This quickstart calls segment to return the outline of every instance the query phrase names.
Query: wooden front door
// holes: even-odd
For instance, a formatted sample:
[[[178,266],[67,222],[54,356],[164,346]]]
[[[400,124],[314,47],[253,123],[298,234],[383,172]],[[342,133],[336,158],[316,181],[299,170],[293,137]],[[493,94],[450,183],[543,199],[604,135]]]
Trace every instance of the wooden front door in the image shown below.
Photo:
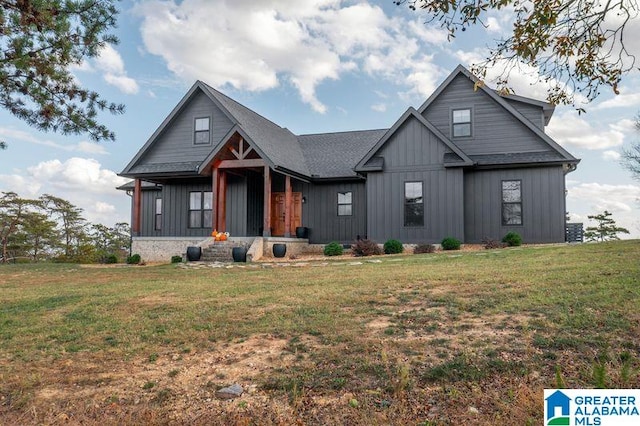
[[[285,232],[285,192],[274,192],[272,195],[271,217],[272,235],[275,236],[284,236]],[[302,193],[298,192],[292,192],[292,201],[291,224],[290,234],[294,237],[296,227],[301,226],[302,206]]]

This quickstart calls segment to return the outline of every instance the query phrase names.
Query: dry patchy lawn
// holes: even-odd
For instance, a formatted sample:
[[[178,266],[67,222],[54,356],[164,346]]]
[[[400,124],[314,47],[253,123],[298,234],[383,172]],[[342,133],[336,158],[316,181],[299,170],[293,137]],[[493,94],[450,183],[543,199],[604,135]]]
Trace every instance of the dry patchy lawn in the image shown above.
[[[171,265],[113,268],[84,268],[71,265],[10,265],[0,267],[0,424],[416,424],[540,424],[542,417],[542,389],[557,387],[640,387],[640,241],[388,257],[379,257],[383,262],[351,265],[345,260],[301,267],[187,270]],[[224,401],[215,398],[215,390],[233,383],[240,383],[246,391],[239,399]]]

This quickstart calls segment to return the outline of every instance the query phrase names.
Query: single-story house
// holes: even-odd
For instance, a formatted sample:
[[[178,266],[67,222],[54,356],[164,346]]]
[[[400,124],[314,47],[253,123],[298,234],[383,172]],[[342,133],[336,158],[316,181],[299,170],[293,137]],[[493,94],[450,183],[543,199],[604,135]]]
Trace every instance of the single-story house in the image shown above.
[[[579,161],[544,132],[555,108],[546,102],[513,95],[503,95],[483,84],[463,66],[458,66],[417,110],[410,106],[389,129],[296,135],[198,80],[119,175],[134,179],[122,188],[132,193],[132,228],[134,252],[168,251],[166,241],[181,249],[159,255],[166,258],[208,237],[213,229],[230,232],[231,237],[293,237],[297,227],[308,227],[308,242],[315,245],[335,241],[345,244],[365,236],[380,243],[392,238],[408,243],[437,243],[449,235],[465,243],[479,243],[486,238],[499,239],[510,231],[518,232],[526,243],[562,242],[565,238],[565,175],[575,169]]]

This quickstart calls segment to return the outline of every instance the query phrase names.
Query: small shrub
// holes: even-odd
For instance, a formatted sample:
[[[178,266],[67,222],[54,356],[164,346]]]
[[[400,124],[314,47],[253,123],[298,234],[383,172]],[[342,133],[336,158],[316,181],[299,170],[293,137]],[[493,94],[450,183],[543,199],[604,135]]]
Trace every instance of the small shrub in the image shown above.
[[[175,255],[171,257],[171,263],[181,263],[182,261],[182,256],[178,255]]]
[[[506,243],[507,245],[512,247],[515,246],[520,246],[522,243],[522,239],[520,235],[518,233],[514,232],[509,232],[503,237],[502,242]]]
[[[343,249],[342,245],[336,242],[330,242],[329,244],[325,245],[324,250],[324,255],[327,256],[338,256],[343,254]]]
[[[485,249],[496,249],[503,248],[507,246],[507,244],[490,238],[486,238],[482,240]]]
[[[382,251],[378,245],[378,244],[371,240],[367,239],[360,239],[355,242],[352,246],[352,252],[354,256],[363,256],[378,255],[382,254]]]
[[[128,264],[139,264],[141,261],[141,256],[138,254],[134,254],[132,255],[127,257],[126,262]]]
[[[414,247],[414,254],[433,253],[436,251],[436,247],[434,245],[430,244],[419,244]]]
[[[403,246],[401,242],[397,240],[393,239],[392,239],[385,241],[383,248],[385,254],[395,254],[402,253],[403,251]]]
[[[110,254],[105,257],[105,263],[108,264],[114,264],[118,263],[118,259],[116,255],[114,254]]]
[[[461,245],[460,241],[452,237],[447,237],[442,240],[441,245],[443,250],[459,250]]]

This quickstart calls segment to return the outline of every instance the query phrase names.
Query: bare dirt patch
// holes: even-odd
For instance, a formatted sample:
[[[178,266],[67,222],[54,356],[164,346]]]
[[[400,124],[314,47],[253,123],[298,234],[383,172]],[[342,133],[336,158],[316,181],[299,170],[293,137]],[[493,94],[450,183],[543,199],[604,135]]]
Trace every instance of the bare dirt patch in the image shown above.
[[[88,360],[86,353],[54,363],[49,369],[41,369],[40,373],[46,378],[34,396],[33,406],[51,406],[48,418],[63,418],[68,415],[59,411],[64,406],[75,406],[80,403],[87,404],[94,410],[109,410],[112,414],[120,410],[130,410],[131,406],[162,405],[171,400],[166,413],[172,420],[185,419],[185,414],[192,416],[202,411],[227,410],[234,402],[217,400],[214,391],[234,383],[240,384],[246,392],[241,398],[243,406],[264,406],[268,400],[267,395],[259,390],[254,380],[259,375],[268,375],[272,369],[286,367],[297,356],[287,350],[287,340],[267,335],[260,335],[241,341],[219,345],[214,351],[186,353],[171,353],[161,354],[153,361],[139,357],[131,361],[109,360],[97,364]]]

